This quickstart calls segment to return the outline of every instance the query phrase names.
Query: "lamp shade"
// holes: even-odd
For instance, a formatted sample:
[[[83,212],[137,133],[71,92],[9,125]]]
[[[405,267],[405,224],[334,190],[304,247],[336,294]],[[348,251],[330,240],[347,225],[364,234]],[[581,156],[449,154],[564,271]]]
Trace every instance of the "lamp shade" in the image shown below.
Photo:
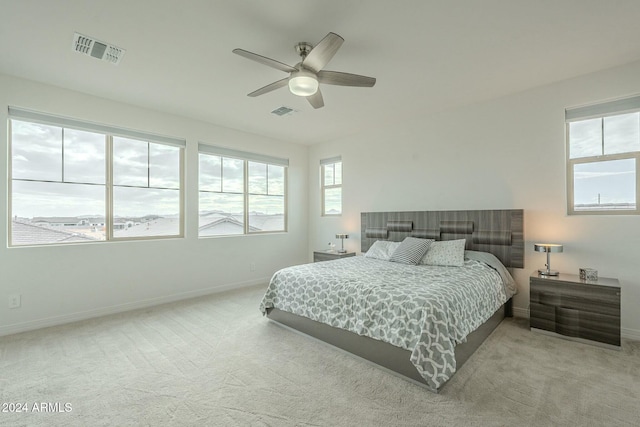
[[[288,83],[291,93],[298,96],[311,96],[317,92],[319,84],[315,75],[311,72],[301,68],[300,70],[292,73],[289,79]]]
[[[543,243],[545,244],[534,244],[534,250],[538,252],[549,252],[558,253],[563,252],[563,245],[557,244],[549,244]]]

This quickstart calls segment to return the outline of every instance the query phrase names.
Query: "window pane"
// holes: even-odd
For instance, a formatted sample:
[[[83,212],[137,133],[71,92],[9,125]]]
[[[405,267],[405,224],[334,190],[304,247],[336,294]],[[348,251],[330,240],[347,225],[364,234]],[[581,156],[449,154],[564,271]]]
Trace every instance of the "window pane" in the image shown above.
[[[326,186],[330,185],[334,185],[334,165],[336,164],[329,164],[327,165],[323,165],[324,181],[324,185]]]
[[[244,161],[235,159],[223,158],[222,161],[223,166],[222,185],[222,191],[225,192],[244,193]]]
[[[105,164],[106,158],[106,139],[105,135],[83,131],[70,129],[64,129],[64,181],[69,182],[86,183],[105,184],[106,180],[106,168]]]
[[[118,238],[152,236],[168,236],[180,234],[180,191],[168,189],[117,187],[113,188],[114,237]]]
[[[150,159],[149,166],[149,183],[150,187],[180,189],[180,148],[161,144],[149,143],[149,155]]]
[[[635,159],[618,160],[578,164],[574,165],[574,209],[578,211],[624,209],[636,209],[636,168]]]
[[[248,174],[249,180],[248,185],[249,189],[249,193],[256,194],[260,194],[267,195],[267,165],[262,163],[248,162]]]
[[[12,245],[83,242],[98,240],[105,240],[104,224],[105,220],[105,187],[100,185],[90,185],[59,183],[20,181],[14,180],[12,184]]]
[[[270,231],[280,231],[284,230],[284,196],[271,196],[249,195],[249,232]]]
[[[335,185],[341,185],[342,183],[342,163],[340,162],[335,164]]]
[[[286,169],[282,166],[268,165],[268,195],[279,195],[284,196],[285,188],[285,175],[284,170]]]
[[[12,178],[17,179],[27,179],[49,181],[62,181],[62,128],[54,126],[12,120],[12,139],[11,143],[12,155]]]
[[[115,185],[124,185],[146,187],[148,186],[148,142],[118,137],[113,137],[113,179]]]
[[[342,197],[342,188],[337,188],[324,189],[324,193],[325,200],[324,207],[324,215],[338,215],[342,213],[341,209],[343,204],[341,203]]]
[[[199,219],[199,236],[229,235],[234,234],[244,234],[244,194],[238,194],[212,193],[202,192],[200,194]]]
[[[573,122],[569,124],[569,144],[570,158],[577,158],[602,155],[602,119],[598,118],[581,121]]]
[[[200,190],[221,192],[221,171],[222,159],[218,156],[212,156],[204,154],[199,154],[199,186]]]
[[[625,153],[640,150],[640,113],[627,114],[609,117],[604,117],[604,127],[605,139],[604,150],[605,154]]]

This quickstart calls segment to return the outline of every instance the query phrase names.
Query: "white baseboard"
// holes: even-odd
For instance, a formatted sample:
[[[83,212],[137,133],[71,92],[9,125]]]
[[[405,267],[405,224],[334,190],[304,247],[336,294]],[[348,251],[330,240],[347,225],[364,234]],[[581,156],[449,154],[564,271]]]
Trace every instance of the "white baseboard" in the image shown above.
[[[640,330],[628,328],[621,328],[621,337],[627,339],[640,341]],[[520,307],[513,307],[513,312],[515,317],[524,318],[529,318],[529,309]]]
[[[516,307],[514,305],[513,310],[514,317],[525,318],[529,318],[529,312],[528,308]]]
[[[640,330],[627,328],[621,328],[621,335],[623,338],[627,338],[627,339],[640,341]]]
[[[69,314],[40,319],[8,325],[0,326],[0,336],[4,336],[24,332],[45,328],[108,315],[145,308],[192,298],[263,284],[269,283],[270,278],[262,278],[244,282],[238,282],[224,285],[185,292],[128,303]]]

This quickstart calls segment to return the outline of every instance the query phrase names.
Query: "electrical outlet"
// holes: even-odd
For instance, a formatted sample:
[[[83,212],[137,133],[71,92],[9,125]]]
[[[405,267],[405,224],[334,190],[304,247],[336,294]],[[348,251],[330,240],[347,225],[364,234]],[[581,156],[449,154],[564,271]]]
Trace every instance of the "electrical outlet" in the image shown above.
[[[256,269],[256,265],[253,261],[251,264],[250,262],[250,269],[251,271],[255,271]]]
[[[9,296],[9,308],[11,309],[20,308],[21,306],[21,295],[19,294],[13,294]]]

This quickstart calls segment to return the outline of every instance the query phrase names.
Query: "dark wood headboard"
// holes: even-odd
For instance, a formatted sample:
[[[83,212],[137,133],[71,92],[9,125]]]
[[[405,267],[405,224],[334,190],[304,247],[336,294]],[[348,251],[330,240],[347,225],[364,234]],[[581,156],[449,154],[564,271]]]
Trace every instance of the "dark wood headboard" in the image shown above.
[[[425,211],[405,212],[367,212],[361,213],[361,251],[365,253],[376,240],[402,241],[405,237],[410,236],[440,240],[466,239],[466,249],[492,253],[507,267],[524,268],[524,240],[523,219],[524,213],[522,209],[508,210]]]

